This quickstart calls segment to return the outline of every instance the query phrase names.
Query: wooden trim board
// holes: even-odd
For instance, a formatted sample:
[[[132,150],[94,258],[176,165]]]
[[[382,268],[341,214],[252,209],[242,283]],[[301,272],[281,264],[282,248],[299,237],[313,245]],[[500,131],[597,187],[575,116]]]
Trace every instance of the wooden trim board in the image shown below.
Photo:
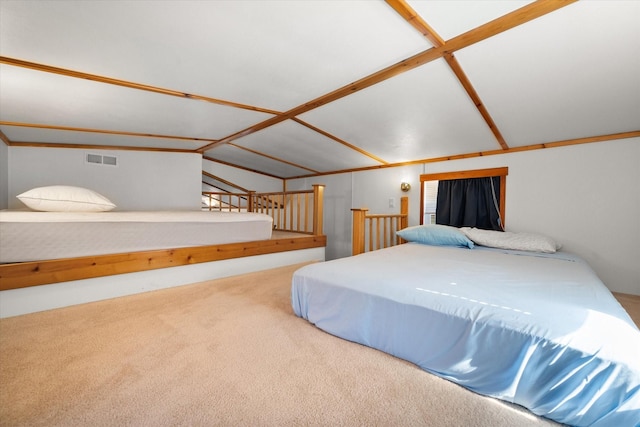
[[[615,292],[612,292],[614,296],[625,309],[637,326],[640,328],[640,295],[634,295]]]
[[[126,253],[42,261],[5,264],[0,265],[0,291],[55,283],[171,267],[282,252],[326,246],[326,235],[302,235],[298,237],[274,238],[267,240],[211,246],[204,246]]]

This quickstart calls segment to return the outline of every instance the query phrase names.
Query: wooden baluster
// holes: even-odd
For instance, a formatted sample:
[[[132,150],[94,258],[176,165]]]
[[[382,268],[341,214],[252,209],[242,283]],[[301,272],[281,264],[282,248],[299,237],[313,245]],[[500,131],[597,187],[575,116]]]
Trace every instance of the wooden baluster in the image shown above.
[[[305,232],[309,232],[310,227],[309,226],[309,214],[308,216],[309,210],[309,195],[308,193],[304,193],[304,202],[305,206],[304,211],[304,230]]]
[[[282,203],[283,199],[282,197],[282,193],[274,193],[272,197],[272,204],[278,211],[277,215],[278,223],[282,229],[287,230],[287,217],[288,213],[286,207]]]
[[[298,194],[295,198],[296,210],[296,226],[295,230],[297,231],[301,231],[301,200]]]

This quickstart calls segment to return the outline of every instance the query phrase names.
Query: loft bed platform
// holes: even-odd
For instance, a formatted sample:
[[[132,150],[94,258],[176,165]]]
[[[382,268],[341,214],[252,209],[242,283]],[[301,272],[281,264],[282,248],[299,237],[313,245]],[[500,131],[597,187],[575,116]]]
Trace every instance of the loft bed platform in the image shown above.
[[[275,193],[244,193],[235,204],[219,203],[216,209],[209,207],[205,210],[228,212],[251,212],[271,217],[273,228],[265,239],[226,243],[206,244],[146,250],[132,250],[85,256],[73,256],[0,263],[0,318],[81,303],[214,279],[230,275],[265,270],[282,266],[324,260],[326,237],[323,233],[323,185],[314,185],[312,190]],[[213,195],[207,192],[206,197],[224,199],[228,194]]]
[[[326,236],[282,231],[274,231],[271,239],[265,240],[209,246],[205,246],[125,253],[29,262],[12,263],[0,265],[0,291],[85,279],[180,266],[298,250],[326,247]]]

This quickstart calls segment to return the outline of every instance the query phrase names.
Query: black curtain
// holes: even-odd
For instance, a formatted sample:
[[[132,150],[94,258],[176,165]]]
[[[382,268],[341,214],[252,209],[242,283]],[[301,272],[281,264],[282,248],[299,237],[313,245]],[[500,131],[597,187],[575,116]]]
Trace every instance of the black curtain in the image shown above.
[[[438,186],[436,213],[436,223],[458,227],[474,227],[492,230],[502,230],[499,217],[499,211],[495,206],[499,206],[500,182],[500,177],[479,178],[448,180],[440,180]]]

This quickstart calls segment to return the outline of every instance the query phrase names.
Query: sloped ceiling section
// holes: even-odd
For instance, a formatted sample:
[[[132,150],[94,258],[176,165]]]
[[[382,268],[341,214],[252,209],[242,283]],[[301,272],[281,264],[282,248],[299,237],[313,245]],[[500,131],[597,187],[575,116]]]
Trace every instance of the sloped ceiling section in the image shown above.
[[[420,0],[354,1],[346,0],[144,1],[90,2],[0,0],[0,137],[9,145],[190,151],[201,153],[207,159],[280,178],[287,178],[530,149],[640,135],[640,1],[446,1]],[[223,177],[203,176],[203,181],[219,189],[229,185]]]

